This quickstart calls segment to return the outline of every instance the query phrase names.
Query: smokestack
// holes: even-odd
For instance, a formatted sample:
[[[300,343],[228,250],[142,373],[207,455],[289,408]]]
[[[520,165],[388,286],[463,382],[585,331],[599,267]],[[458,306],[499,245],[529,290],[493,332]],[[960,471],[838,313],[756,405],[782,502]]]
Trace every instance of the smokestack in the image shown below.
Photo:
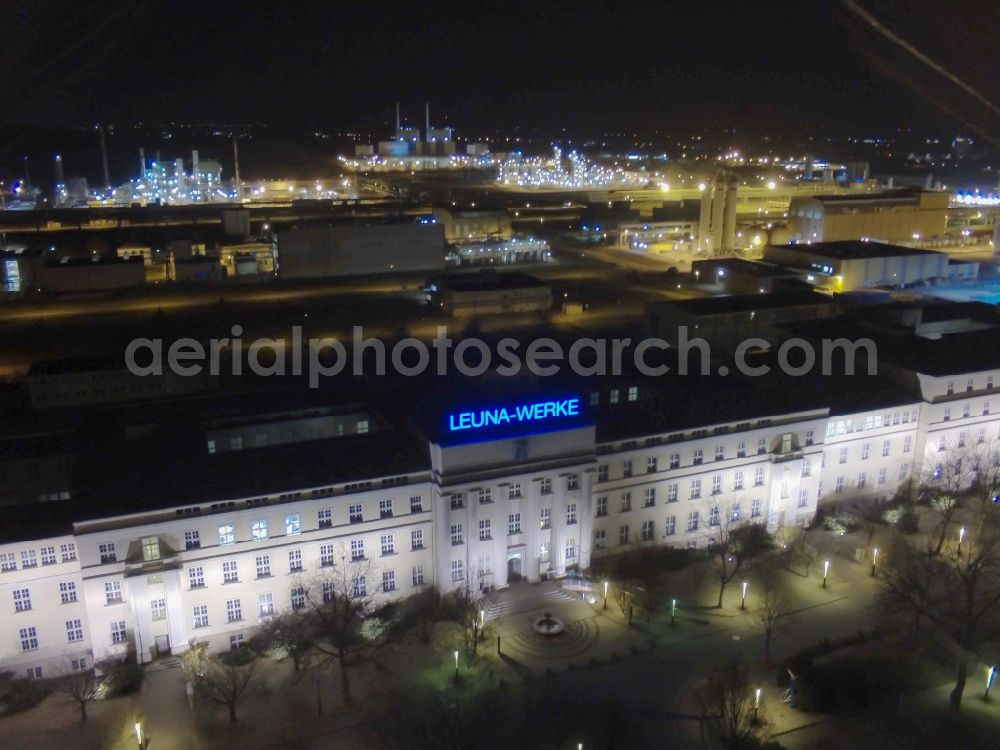
[[[233,141],[234,161],[234,178],[236,189],[238,199],[242,199],[242,185],[240,177],[238,154],[238,143],[235,137]]]
[[[713,190],[711,218],[711,247],[712,255],[719,255],[721,247],[726,195],[726,176],[725,172],[719,172],[712,184]]]
[[[56,153],[54,157],[55,185],[54,184],[55,204],[59,205],[64,201],[66,189],[63,165],[61,154]]]
[[[139,178],[140,182],[144,180],[144,177],[146,169],[145,156],[144,149],[140,146],[139,151],[140,171]]]
[[[26,153],[23,157],[24,166],[25,174],[25,183],[26,187],[31,185],[31,182],[29,166],[29,157]]]
[[[722,231],[722,252],[725,256],[734,254],[736,249],[736,215],[739,178],[732,174],[728,180],[725,196],[725,204]]]
[[[429,142],[431,140],[430,131],[431,127],[430,122],[429,106],[429,102],[425,102],[425,140]]]
[[[711,227],[710,229],[713,184],[713,180],[706,180],[706,187],[702,194],[700,204],[699,225],[698,248],[703,251],[710,251],[710,245]]]
[[[105,187],[108,191],[111,188],[106,143],[103,127],[104,126],[98,125],[102,158],[102,163]]]
[[[397,136],[400,130],[400,104],[397,100],[396,107],[396,131]]]
[[[198,150],[192,150],[192,176],[196,185],[199,181],[198,175],[199,165],[199,155]]]

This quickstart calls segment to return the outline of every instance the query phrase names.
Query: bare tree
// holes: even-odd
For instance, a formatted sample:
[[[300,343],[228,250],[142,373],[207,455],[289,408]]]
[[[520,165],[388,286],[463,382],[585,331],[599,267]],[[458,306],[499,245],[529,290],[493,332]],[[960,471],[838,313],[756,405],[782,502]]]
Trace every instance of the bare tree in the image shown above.
[[[479,645],[485,640],[486,625],[483,600],[481,594],[469,586],[454,594],[455,619],[460,629],[466,658],[470,662],[476,657]]]
[[[733,750],[752,746],[758,726],[762,723],[762,718],[755,705],[755,697],[749,681],[749,672],[742,660],[736,659],[725,663],[709,672],[704,683],[697,691],[696,698],[703,717],[714,729],[724,747]]]
[[[291,659],[296,672],[306,665],[314,647],[317,628],[316,619],[311,610],[304,607],[291,609],[261,622],[259,634],[250,642],[255,649],[276,650]]]
[[[237,722],[237,707],[252,685],[256,673],[257,661],[252,651],[244,646],[215,656],[209,655],[207,643],[196,644],[192,642],[188,650],[181,656],[182,667],[192,675],[196,693],[210,701],[227,707],[230,721]]]
[[[986,524],[990,522],[996,523],[1000,522],[1000,465],[1000,442],[990,439],[984,439],[975,444],[972,467],[974,474],[973,490],[972,494],[976,519],[977,534],[982,534]]]
[[[750,523],[743,517],[740,503],[735,502],[721,506],[715,506],[710,512],[706,535],[710,552],[718,561],[718,573],[719,589],[716,607],[722,609],[724,594],[727,586],[735,577],[743,571],[747,562],[773,545],[763,524]]]
[[[764,664],[770,663],[772,638],[785,623],[785,619],[791,610],[791,592],[783,573],[777,565],[760,565],[755,580],[760,606],[752,612],[756,620],[761,624],[764,634]]]
[[[976,461],[975,452],[964,444],[960,444],[954,448],[933,454],[926,461],[921,481],[920,493],[938,517],[937,532],[937,541],[934,547],[934,555],[940,554],[952,522],[962,505],[963,496],[967,495],[975,478],[974,468]]]
[[[925,636],[939,643],[956,654],[956,682],[950,696],[952,710],[960,710],[970,660],[985,644],[993,639],[1000,625],[1000,529],[988,524],[981,535],[968,535],[960,545],[956,538],[945,543],[940,555],[898,537],[889,555],[881,577],[884,604],[889,612],[913,622]]]
[[[383,641],[384,631],[378,624],[366,623],[366,616],[374,610],[375,596],[380,589],[380,583],[374,580],[374,568],[367,559],[346,559],[342,556],[342,563],[324,568],[319,576],[308,585],[304,586],[306,599],[316,625],[315,638],[316,649],[339,666],[344,704],[352,702],[349,668],[362,660]]]
[[[81,721],[87,721],[87,710],[88,704],[96,700],[100,694],[101,680],[94,667],[87,670],[76,670],[66,665],[52,683],[56,690],[70,697],[78,704]]]

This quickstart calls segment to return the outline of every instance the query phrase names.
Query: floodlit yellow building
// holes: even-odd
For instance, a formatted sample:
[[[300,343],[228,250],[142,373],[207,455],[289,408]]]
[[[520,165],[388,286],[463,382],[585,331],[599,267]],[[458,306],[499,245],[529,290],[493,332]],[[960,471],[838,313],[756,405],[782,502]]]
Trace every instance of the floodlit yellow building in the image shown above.
[[[792,198],[788,213],[792,238],[800,243],[813,242],[829,242],[867,239],[885,242],[907,242],[941,235],[945,232],[949,195],[944,192],[935,192],[916,189],[904,189],[874,194],[853,194]]]

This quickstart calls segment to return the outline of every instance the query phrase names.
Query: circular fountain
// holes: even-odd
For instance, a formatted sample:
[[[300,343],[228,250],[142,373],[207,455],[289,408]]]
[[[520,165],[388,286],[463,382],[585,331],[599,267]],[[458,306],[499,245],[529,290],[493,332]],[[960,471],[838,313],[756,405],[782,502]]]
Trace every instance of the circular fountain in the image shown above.
[[[557,636],[563,634],[565,630],[565,625],[563,621],[555,617],[550,613],[546,613],[533,622],[532,627],[535,632],[545,637]]]

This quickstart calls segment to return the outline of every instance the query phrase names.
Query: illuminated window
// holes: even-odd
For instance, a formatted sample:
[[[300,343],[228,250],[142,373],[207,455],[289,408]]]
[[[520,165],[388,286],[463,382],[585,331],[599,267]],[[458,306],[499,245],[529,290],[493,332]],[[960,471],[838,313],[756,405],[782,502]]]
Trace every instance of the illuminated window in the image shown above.
[[[266,519],[259,519],[252,522],[252,538],[256,541],[260,541],[268,539],[268,523]]]
[[[229,545],[234,544],[235,538],[234,527],[230,524],[227,524],[218,526],[218,531],[219,545]]]
[[[296,513],[297,514],[289,514],[285,516],[285,531],[286,535],[296,535],[301,533],[301,527],[300,514]]]
[[[158,537],[144,537],[141,541],[142,553],[144,562],[156,561],[160,559],[160,546]]]
[[[160,598],[156,599],[150,600],[150,605],[151,619],[155,621],[160,620],[165,620],[167,616],[166,603],[165,598]]]

